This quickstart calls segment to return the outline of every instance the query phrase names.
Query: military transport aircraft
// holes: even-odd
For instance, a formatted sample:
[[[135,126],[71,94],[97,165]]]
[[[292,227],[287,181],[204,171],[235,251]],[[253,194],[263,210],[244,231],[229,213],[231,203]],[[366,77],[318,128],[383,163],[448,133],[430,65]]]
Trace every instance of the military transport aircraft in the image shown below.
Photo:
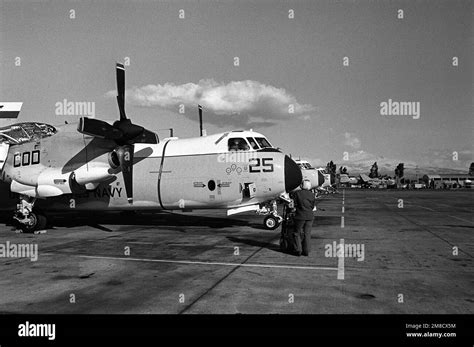
[[[303,178],[309,180],[311,183],[312,190],[315,192],[322,192],[326,194],[332,189],[335,183],[333,179],[331,179],[331,175],[326,173],[324,168],[319,168],[317,169],[312,166],[308,161],[300,159],[294,159],[294,160],[301,170]]]
[[[263,224],[270,229],[276,229],[282,220],[276,209],[277,202],[288,201],[288,193],[296,188],[302,181],[302,172],[292,159],[270,144],[266,137],[254,131],[232,131],[201,137],[182,139],[174,137],[159,139],[156,133],[133,123],[125,114],[125,70],[122,64],[116,63],[116,70],[119,119],[112,124],[95,118],[81,117],[78,124],[67,124],[56,127],[44,123],[32,122],[19,123],[0,129],[0,200],[0,209],[11,208],[14,212],[14,218],[25,232],[29,232],[46,227],[46,214],[55,211],[162,210],[227,209],[229,215],[246,211],[255,211],[266,216]],[[16,209],[10,206],[16,201]]]

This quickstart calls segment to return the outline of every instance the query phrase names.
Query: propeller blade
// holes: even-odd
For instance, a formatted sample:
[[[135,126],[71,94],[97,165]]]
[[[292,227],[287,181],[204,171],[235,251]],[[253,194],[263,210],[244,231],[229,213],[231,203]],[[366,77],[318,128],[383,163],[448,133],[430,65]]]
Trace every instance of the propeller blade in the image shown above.
[[[116,128],[104,121],[96,119],[85,117],[81,117],[79,121],[78,127],[78,131],[83,134],[101,138],[111,139],[113,140],[118,139],[123,136],[122,131]]]
[[[117,91],[117,99],[120,115],[120,120],[124,120],[127,119],[125,112],[124,104],[125,100],[125,70],[124,65],[120,63],[116,63],[116,69]]]
[[[120,164],[123,176],[127,198],[129,204],[133,204],[133,167],[134,145],[125,145],[119,147],[116,151]]]
[[[141,126],[132,123],[131,120],[126,117],[125,108],[125,70],[124,65],[120,63],[116,63],[117,99],[120,114],[120,118],[111,125],[105,121],[83,117],[80,120],[77,130],[81,133],[92,136],[105,139],[112,140],[119,146],[132,145],[135,143],[153,143],[155,144],[159,142],[157,135]],[[133,156],[133,150],[131,155]]]

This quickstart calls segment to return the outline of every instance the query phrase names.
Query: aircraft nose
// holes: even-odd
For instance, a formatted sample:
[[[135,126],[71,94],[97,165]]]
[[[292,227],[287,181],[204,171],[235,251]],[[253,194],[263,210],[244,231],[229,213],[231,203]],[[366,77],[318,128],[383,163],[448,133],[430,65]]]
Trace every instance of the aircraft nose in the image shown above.
[[[322,186],[325,182],[325,176],[321,173],[322,172],[318,170],[317,173],[318,171],[318,180],[319,186]]]
[[[302,175],[301,170],[298,166],[289,156],[285,155],[284,166],[285,184],[285,188],[286,192],[291,192],[301,184],[303,178]]]

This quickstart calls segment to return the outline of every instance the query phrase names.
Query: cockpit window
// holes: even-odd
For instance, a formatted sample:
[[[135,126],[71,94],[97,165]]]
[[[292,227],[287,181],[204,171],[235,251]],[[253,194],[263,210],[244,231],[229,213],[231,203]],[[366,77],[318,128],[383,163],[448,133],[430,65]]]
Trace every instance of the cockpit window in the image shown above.
[[[259,145],[257,143],[254,138],[250,137],[247,137],[248,142],[249,142],[251,147],[256,150],[260,149]]]
[[[228,140],[228,147],[229,151],[241,151],[239,150],[245,151],[250,149],[250,147],[247,142],[244,138],[232,138]]]
[[[300,168],[309,170],[310,169],[314,169],[311,165],[310,163],[304,162],[298,162],[297,164]]]
[[[261,137],[257,137],[256,139],[257,143],[261,146],[259,147],[266,148],[272,148],[272,145],[268,142],[266,138]]]
[[[20,123],[0,128],[0,142],[5,142],[11,144],[20,144],[22,143],[38,141],[43,138],[51,136],[55,134],[57,130],[53,126],[46,124],[42,123],[28,122]]]

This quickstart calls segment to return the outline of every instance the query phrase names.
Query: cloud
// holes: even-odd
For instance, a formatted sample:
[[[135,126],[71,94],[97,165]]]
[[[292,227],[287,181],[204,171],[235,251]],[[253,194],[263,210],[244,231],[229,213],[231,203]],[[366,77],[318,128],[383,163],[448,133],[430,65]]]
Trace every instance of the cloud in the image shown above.
[[[235,125],[256,125],[265,126],[272,125],[279,121],[294,118],[309,120],[315,109],[312,105],[300,104],[294,96],[288,93],[285,89],[263,84],[254,80],[234,81],[224,84],[211,79],[204,79],[196,83],[187,83],[179,85],[169,83],[130,88],[126,90],[126,99],[131,105],[143,107],[159,107],[177,111],[180,105],[184,105],[186,109],[196,110],[198,104],[202,105],[206,116],[205,121],[221,126],[230,124]],[[191,119],[196,119],[196,112],[185,112]],[[110,91],[105,95],[115,97],[117,91]]]
[[[355,149],[356,149],[360,148],[361,144],[361,141],[356,137],[352,134],[348,132],[345,132],[344,136],[345,138],[345,145],[349,146]]]
[[[438,167],[454,169],[462,169],[467,170],[469,167],[471,162],[474,162],[474,155],[473,150],[467,147],[462,148],[436,149],[428,149],[419,154],[419,163],[423,166]]]

